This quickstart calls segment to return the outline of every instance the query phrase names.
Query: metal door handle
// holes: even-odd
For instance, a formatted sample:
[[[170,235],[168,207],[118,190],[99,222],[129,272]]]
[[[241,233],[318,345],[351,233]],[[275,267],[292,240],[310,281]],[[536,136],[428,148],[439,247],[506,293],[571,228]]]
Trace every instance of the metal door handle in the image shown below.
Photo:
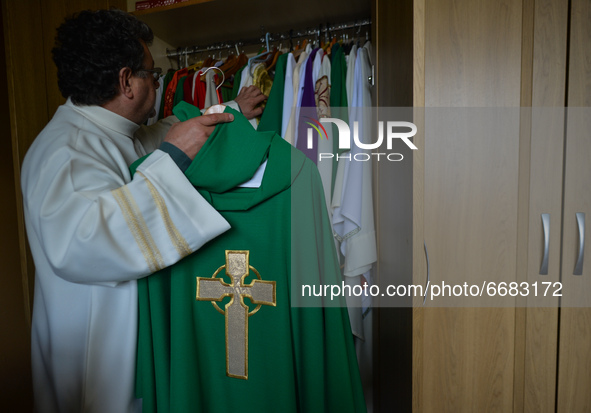
[[[543,255],[542,262],[539,274],[542,275],[548,275],[549,247],[550,222],[550,214],[545,213],[541,215],[543,227],[544,243],[544,251]]]
[[[583,270],[584,256],[585,232],[585,213],[579,212],[575,214],[576,216],[579,232],[579,246],[578,257],[573,274],[574,275],[582,275]]]

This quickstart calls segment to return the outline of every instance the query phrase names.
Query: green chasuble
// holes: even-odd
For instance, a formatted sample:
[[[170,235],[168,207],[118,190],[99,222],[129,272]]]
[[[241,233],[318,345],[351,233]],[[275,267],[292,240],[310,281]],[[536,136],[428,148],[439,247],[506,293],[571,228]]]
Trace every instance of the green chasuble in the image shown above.
[[[225,108],[235,116],[234,122],[218,125],[185,173],[195,187],[230,223],[232,228],[170,268],[138,281],[139,325],[136,393],[143,401],[143,412],[238,412],[242,413],[289,412],[362,412],[366,410],[347,312],[342,300],[337,303],[322,297],[302,297],[300,284],[342,286],[320,178],[315,165],[274,132],[256,132],[241,113]],[[255,189],[237,186],[250,179],[265,159],[267,163],[261,185]],[[199,114],[198,109],[182,102],[174,113],[182,120]]]
[[[177,86],[175,90],[174,99],[173,103],[175,106],[182,101],[183,101],[184,93],[184,84],[187,79],[186,75],[180,78],[178,82]]]
[[[222,87],[220,89],[222,97],[222,102],[227,102],[232,100],[233,90],[233,85],[230,85],[228,81],[226,81]]]
[[[270,93],[263,113],[259,124],[257,128],[258,131],[273,131],[281,135],[282,125],[284,89],[285,83],[286,67],[288,54],[283,54],[277,58],[275,74],[273,85]]]
[[[240,91],[240,85],[241,81],[242,73],[246,66],[244,66],[238,70],[235,74],[234,76],[233,91],[231,96],[231,100],[233,100],[236,98]]]
[[[347,65],[345,55],[343,49],[338,42],[332,48],[331,85],[331,92],[330,99],[331,113],[332,117],[340,119],[348,124],[348,105],[346,87]],[[334,189],[334,184],[337,173],[337,168],[338,164],[335,159],[337,157],[333,157],[333,168],[331,194]],[[340,149],[338,143],[338,139],[333,139],[333,154],[341,154],[345,152],[345,149]],[[338,137],[338,127],[333,124],[333,136]]]

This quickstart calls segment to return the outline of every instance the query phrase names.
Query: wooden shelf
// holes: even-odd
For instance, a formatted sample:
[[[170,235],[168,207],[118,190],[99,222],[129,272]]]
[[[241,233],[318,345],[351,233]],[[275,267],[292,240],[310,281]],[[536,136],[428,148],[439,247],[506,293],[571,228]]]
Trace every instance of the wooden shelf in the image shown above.
[[[335,24],[365,19],[371,17],[371,2],[367,0],[301,0],[289,2],[282,2],[278,0],[190,0],[190,1],[160,8],[134,12],[136,16],[151,27],[155,35],[173,47],[181,47],[197,45],[206,45],[217,42],[255,38],[267,32],[275,33],[317,27],[318,25]]]
[[[160,13],[165,12],[172,9],[181,8],[194,5],[212,1],[216,0],[189,0],[181,3],[177,3],[167,6],[153,8],[141,10],[136,10],[130,13],[139,16],[155,13]]]

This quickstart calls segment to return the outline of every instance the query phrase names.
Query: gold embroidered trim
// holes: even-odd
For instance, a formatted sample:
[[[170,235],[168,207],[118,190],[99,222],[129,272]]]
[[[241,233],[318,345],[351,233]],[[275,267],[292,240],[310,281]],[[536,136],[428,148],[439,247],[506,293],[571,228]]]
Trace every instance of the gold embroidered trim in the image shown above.
[[[248,318],[258,311],[262,305],[276,306],[276,281],[262,281],[259,273],[249,263],[249,251],[234,251],[226,250],[226,265],[219,267],[211,278],[203,277],[196,277],[196,300],[203,301],[211,301],[214,306],[225,318],[226,364],[226,376],[248,380]],[[225,268],[232,281],[230,285],[220,278],[216,278],[220,271]],[[232,299],[226,304],[224,312],[220,309],[216,302],[228,296]],[[254,280],[249,284],[245,284],[244,279],[249,275],[249,269],[255,273],[258,279]],[[249,297],[252,303],[258,306],[250,312],[248,306],[244,304],[243,297]]]
[[[111,192],[121,209],[125,220],[148,265],[151,272],[155,272],[165,267],[164,263],[156,244],[153,239],[140,211],[130,191],[127,187],[124,186]]]
[[[164,200],[155,187],[147,178],[145,175],[140,172],[135,172],[143,177],[150,191],[155,203],[157,206],[171,241],[181,258],[182,258],[192,253],[192,252],[186,240],[178,230],[171,218]]]

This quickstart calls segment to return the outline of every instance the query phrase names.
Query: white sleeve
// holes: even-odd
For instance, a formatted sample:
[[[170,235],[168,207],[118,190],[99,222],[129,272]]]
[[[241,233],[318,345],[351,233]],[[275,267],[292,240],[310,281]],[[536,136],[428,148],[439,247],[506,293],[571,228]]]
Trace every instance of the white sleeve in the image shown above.
[[[175,263],[213,238],[229,229],[229,225],[199,194],[167,154],[157,149],[140,165],[132,180],[126,165],[117,152],[105,147],[95,147],[93,151],[80,152],[66,146],[52,154],[28,173],[23,185],[28,230],[34,232],[36,248],[33,253],[42,256],[41,260],[54,274],[71,282],[110,285],[114,286],[119,282],[140,278]]]
[[[171,126],[180,120],[176,116],[172,115],[148,126],[143,124],[135,133],[134,136],[141,144],[147,154],[152,152],[159,148]],[[234,100],[226,102],[222,104],[229,106],[233,109],[240,111],[239,107]],[[254,125],[251,119],[251,125],[252,123],[256,130],[256,120],[254,120]],[[202,115],[206,109],[202,109],[201,111]]]
[[[159,148],[170,128],[175,123],[180,121],[176,116],[169,116],[149,126],[143,125],[135,132],[134,136],[142,145],[146,153],[150,153]]]

